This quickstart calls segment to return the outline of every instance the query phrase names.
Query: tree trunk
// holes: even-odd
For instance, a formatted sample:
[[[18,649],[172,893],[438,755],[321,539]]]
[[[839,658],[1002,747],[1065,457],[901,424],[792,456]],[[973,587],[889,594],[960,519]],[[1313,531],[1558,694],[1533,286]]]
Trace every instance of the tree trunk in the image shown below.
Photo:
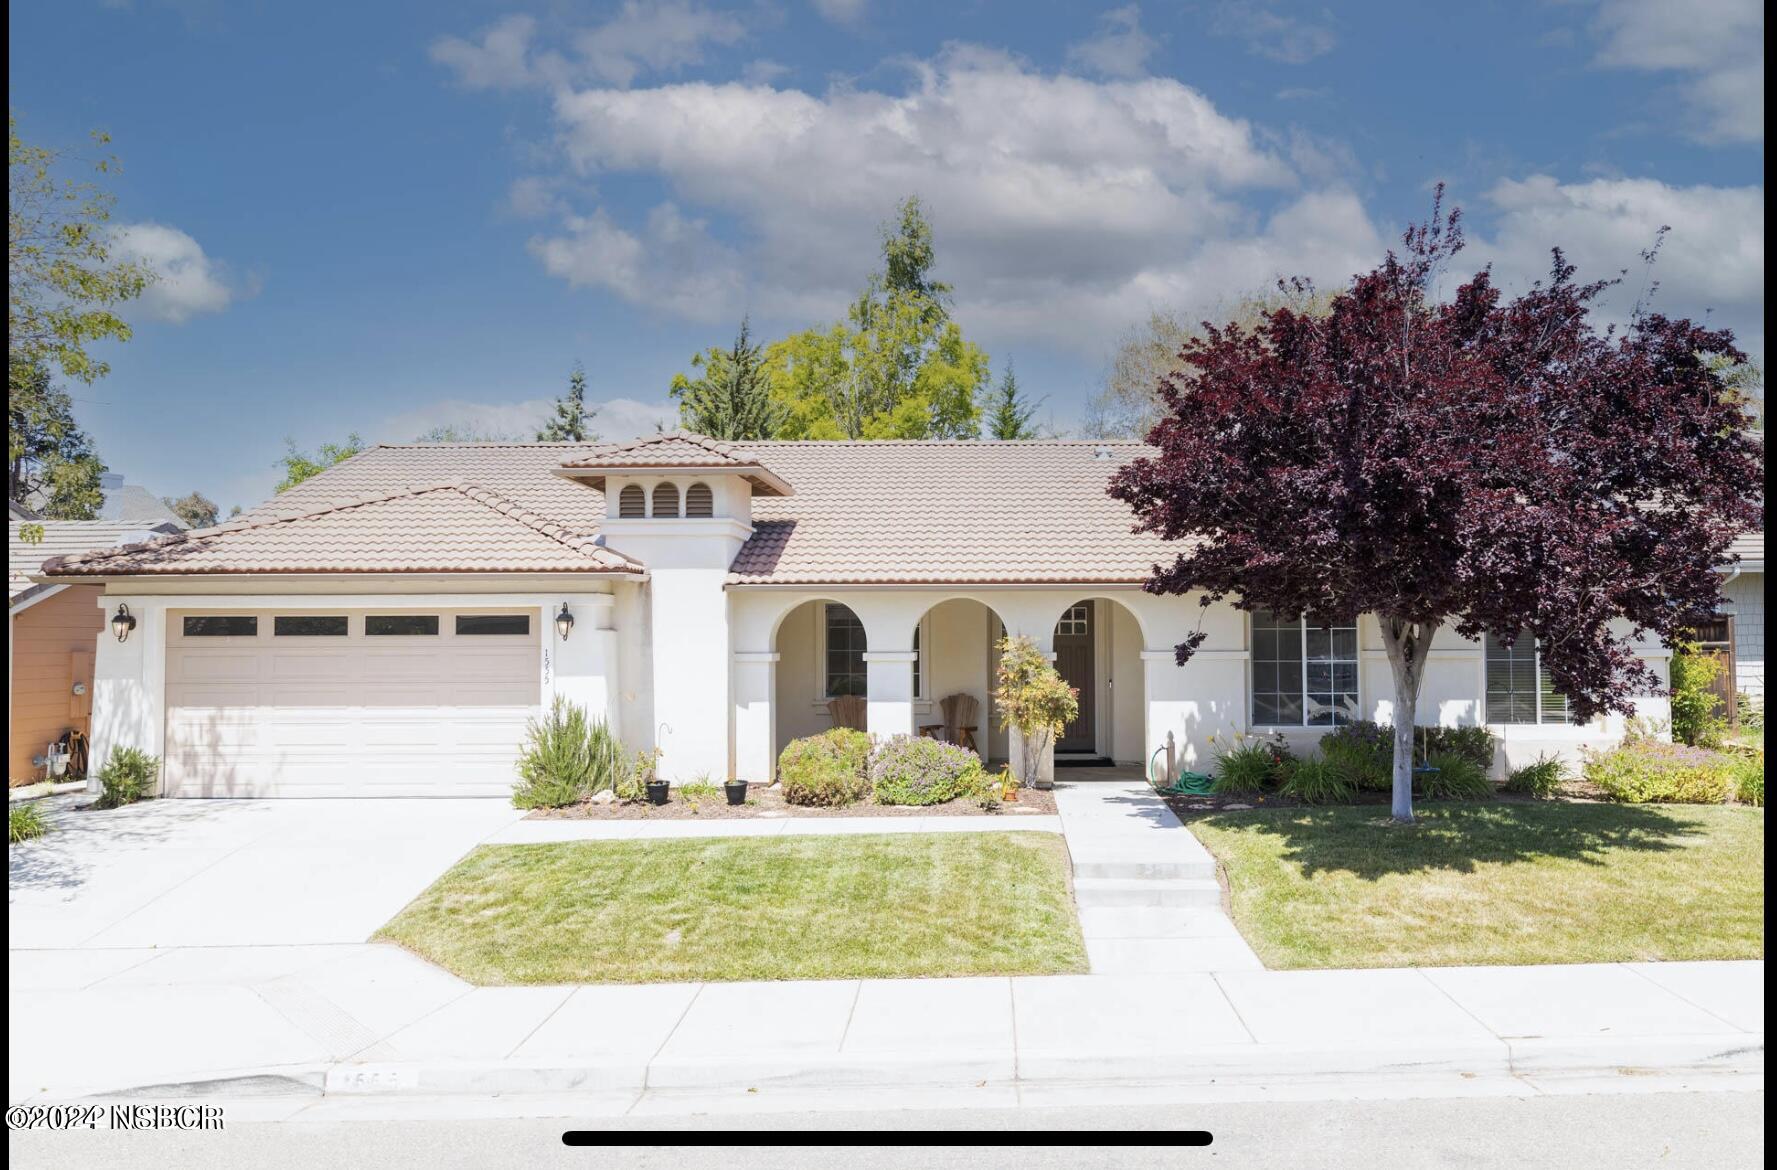
[[[1413,763],[1417,700],[1424,673],[1424,664],[1436,625],[1382,615],[1379,622],[1392,671],[1395,695],[1393,719],[1394,729],[1392,800],[1391,816],[1400,823],[1413,821],[1412,796]]]

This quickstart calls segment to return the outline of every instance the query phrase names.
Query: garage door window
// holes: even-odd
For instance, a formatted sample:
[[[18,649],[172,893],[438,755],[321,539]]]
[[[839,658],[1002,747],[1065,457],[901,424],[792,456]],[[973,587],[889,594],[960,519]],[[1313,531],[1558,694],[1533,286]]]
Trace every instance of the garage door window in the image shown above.
[[[372,615],[365,618],[365,633],[369,636],[416,636],[437,635],[439,631],[439,619],[437,615]]]
[[[346,615],[290,616],[281,615],[274,617],[274,635],[279,637],[294,636],[346,636],[348,632]]]
[[[183,618],[183,633],[185,637],[253,637],[257,635],[257,617],[250,615],[206,615],[202,616],[187,616]]]
[[[458,615],[455,619],[455,631],[458,636],[509,635],[529,636],[530,628],[529,614],[511,615]]]

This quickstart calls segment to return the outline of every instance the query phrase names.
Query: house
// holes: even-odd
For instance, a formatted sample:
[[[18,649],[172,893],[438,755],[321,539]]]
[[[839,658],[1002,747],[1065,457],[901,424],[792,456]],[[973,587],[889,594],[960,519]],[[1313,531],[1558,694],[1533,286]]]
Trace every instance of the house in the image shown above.
[[[185,520],[179,516],[159,497],[140,485],[127,483],[121,474],[107,472],[100,475],[100,486],[103,493],[103,501],[98,510],[97,519],[118,522],[132,522],[141,527],[171,524],[179,528],[189,527]]]
[[[1730,563],[1724,567],[1723,604],[1715,620],[1696,631],[1699,648],[1721,659],[1723,668],[1718,677],[1716,689],[1724,710],[1732,721],[1763,710],[1764,558],[1763,532],[1744,535],[1730,547]]]
[[[608,720],[630,748],[659,747],[666,777],[767,780],[784,743],[830,726],[829,697],[862,694],[872,734],[915,733],[948,694],[972,693],[981,704],[980,748],[992,759],[1009,755],[987,693],[1001,632],[1030,635],[1080,690],[1081,714],[1059,743],[1059,758],[1146,763],[1172,737],[1185,767],[1206,768],[1214,733],[1275,729],[1304,747],[1339,720],[1389,717],[1390,673],[1373,618],[1329,630],[1141,590],[1151,566],[1171,553],[1104,493],[1111,473],[1144,450],[1140,444],[1083,442],[720,442],[673,432],[619,444],[441,444],[373,447],[222,526],[50,562],[41,579],[92,586],[117,634],[100,638],[95,679],[94,758],[127,743],[165,757],[165,791],[178,795],[503,795],[526,722],[560,694]],[[1621,718],[1574,726],[1529,642],[1477,644],[1444,630],[1431,649],[1421,708],[1423,722],[1491,725],[1503,738],[1503,764],[1617,739]],[[1175,665],[1173,646],[1199,627],[1208,638],[1186,666]],[[1648,643],[1639,651],[1663,678],[1668,650]],[[1642,698],[1639,712],[1664,719],[1666,698]]]
[[[41,520],[31,510],[15,503],[9,508],[9,783],[15,786],[43,778],[48,746],[70,730],[88,733],[96,640],[103,625],[99,584],[35,584],[32,579],[46,559],[180,531],[182,526],[168,521],[149,526],[138,522]],[[24,540],[26,529],[41,531],[41,541]]]

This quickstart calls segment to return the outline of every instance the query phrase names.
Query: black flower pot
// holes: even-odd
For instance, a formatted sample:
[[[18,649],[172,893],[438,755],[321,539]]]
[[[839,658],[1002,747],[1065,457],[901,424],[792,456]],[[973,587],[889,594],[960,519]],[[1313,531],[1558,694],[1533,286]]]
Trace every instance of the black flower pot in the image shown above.
[[[726,781],[724,787],[727,803],[731,806],[740,806],[745,804],[748,791],[748,785],[744,780]]]
[[[664,780],[647,781],[646,792],[648,803],[655,805],[667,805],[669,795],[669,783]]]

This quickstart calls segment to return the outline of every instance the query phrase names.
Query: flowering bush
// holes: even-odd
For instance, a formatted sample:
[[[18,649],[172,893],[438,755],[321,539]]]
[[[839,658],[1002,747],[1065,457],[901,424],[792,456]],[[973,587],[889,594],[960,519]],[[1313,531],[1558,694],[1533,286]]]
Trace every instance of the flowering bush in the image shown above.
[[[785,747],[778,760],[778,775],[786,803],[809,806],[842,806],[856,802],[869,794],[869,781],[866,773],[871,741],[866,734],[852,729],[835,728],[823,734],[793,741]]]
[[[965,796],[972,796],[988,788],[987,778],[975,753],[959,746],[929,738],[898,735],[879,745],[870,758],[869,777],[876,801],[881,804],[918,806],[940,804]]]
[[[1735,786],[1732,758],[1703,748],[1639,739],[1605,752],[1588,754],[1584,767],[1584,778],[1605,791],[1612,799],[1628,803],[1661,802],[1692,803],[1720,803],[1726,800]]]

